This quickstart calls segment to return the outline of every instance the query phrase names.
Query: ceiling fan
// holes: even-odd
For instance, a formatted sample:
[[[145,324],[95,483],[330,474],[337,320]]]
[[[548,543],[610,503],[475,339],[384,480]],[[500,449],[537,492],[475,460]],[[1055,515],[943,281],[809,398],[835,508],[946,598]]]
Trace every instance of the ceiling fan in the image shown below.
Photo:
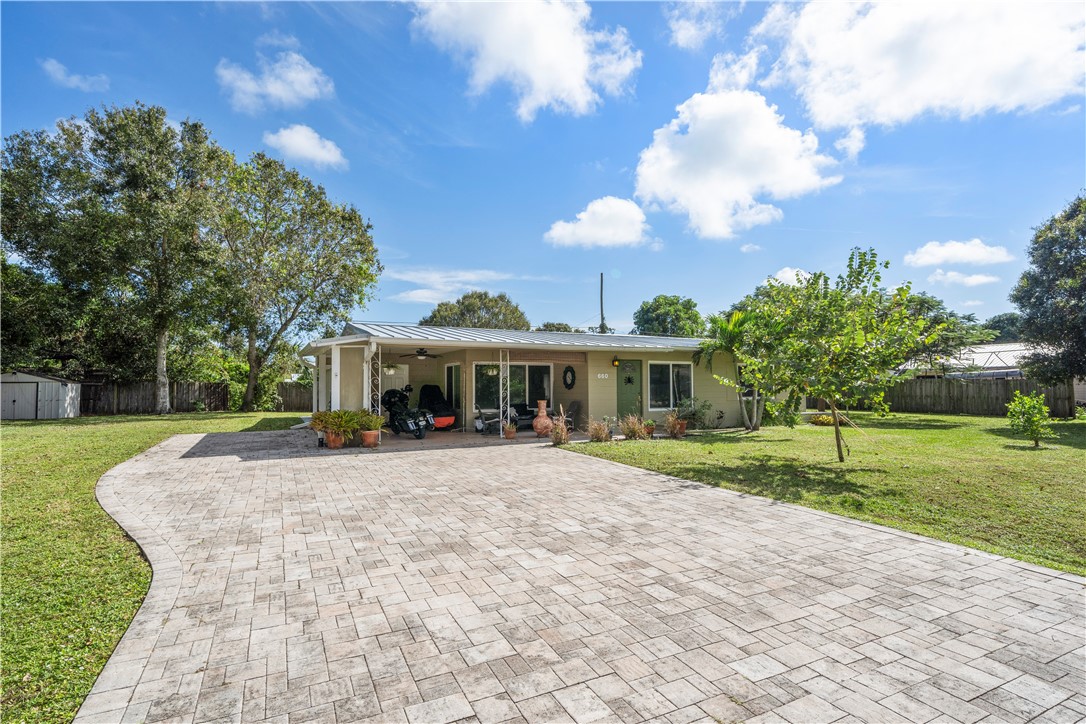
[[[420,360],[439,358],[441,355],[430,354],[426,348],[418,348],[415,353],[400,355],[401,358],[405,358],[414,357]]]

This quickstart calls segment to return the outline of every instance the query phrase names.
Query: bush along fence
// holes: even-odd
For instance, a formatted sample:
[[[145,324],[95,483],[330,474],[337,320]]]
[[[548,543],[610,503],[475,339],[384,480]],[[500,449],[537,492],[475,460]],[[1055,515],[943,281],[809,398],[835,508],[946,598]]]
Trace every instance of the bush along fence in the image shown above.
[[[1045,402],[1053,417],[1072,417],[1075,413],[1074,387],[1069,383],[1053,387],[1043,387],[1025,378],[989,379],[919,378],[901,382],[888,389],[885,398],[893,412],[903,412],[953,413],[992,416],[1006,416],[1007,405],[1013,398],[1015,390],[1025,395],[1038,391],[1044,394]]]

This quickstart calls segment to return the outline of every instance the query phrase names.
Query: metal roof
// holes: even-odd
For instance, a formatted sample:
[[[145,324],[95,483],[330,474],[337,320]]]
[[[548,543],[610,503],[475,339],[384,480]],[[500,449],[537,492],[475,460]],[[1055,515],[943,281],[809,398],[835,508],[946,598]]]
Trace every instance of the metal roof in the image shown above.
[[[377,323],[359,321],[347,324],[339,338],[312,341],[302,353],[311,354],[314,349],[340,343],[370,341],[387,344],[441,348],[474,347],[536,348],[557,348],[573,350],[615,350],[683,351],[696,349],[700,340],[695,338],[552,332],[423,326],[417,325]]]
[[[967,366],[985,369],[1019,369],[1022,358],[1034,351],[1028,344],[1020,342],[978,345],[964,350],[960,356],[960,361]]]

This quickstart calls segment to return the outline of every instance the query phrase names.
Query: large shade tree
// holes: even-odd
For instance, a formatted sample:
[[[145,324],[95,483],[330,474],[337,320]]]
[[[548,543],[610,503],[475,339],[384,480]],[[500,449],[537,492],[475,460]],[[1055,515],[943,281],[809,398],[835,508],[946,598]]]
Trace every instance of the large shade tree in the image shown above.
[[[705,333],[705,323],[697,308],[697,304],[693,299],[672,295],[658,295],[654,299],[643,302],[635,312],[633,334],[640,335],[674,336],[679,337],[699,337]]]
[[[530,330],[531,326],[523,311],[504,293],[493,295],[485,291],[472,291],[466,293],[456,300],[442,302],[428,315],[420,320],[419,324],[425,326],[437,326],[518,330]]]
[[[219,214],[213,228],[220,247],[221,296],[229,331],[240,337],[249,372],[241,409],[252,410],[262,370],[276,351],[297,335],[336,326],[349,318],[352,309],[367,302],[381,269],[370,233],[372,227],[353,206],[332,203],[323,188],[278,161],[258,152],[245,164],[231,165],[220,187]]]
[[[959,360],[963,351],[971,347],[991,341],[996,337],[997,332],[979,323],[974,314],[961,314],[949,309],[943,301],[927,293],[917,293],[908,296],[908,304],[911,314],[926,321],[921,337],[925,340],[918,345],[910,360],[917,367],[942,373],[961,366]]]
[[[211,187],[227,155],[212,142],[205,128],[198,122],[169,123],[164,108],[139,104],[88,111],[82,119],[59,120],[55,131],[22,131],[5,139],[2,160],[3,215],[0,223],[5,247],[18,253],[27,266],[66,288],[79,290],[88,297],[109,298],[117,309],[146,326],[154,346],[157,412],[170,412],[167,355],[170,334],[205,311],[211,255],[203,234],[212,216]]]
[[[988,329],[992,330],[996,335],[991,342],[998,343],[1018,342],[1020,338],[1021,315],[1015,312],[1008,312],[995,315],[984,321],[983,326]]]
[[[1010,296],[1021,312],[1020,336],[1022,340],[1039,348],[1027,357],[1023,365],[1026,373],[1032,378],[1049,385],[1065,383],[1074,378],[1086,378],[1086,196],[1079,196],[1062,211],[1036,230],[1028,250],[1030,266],[1022,275]]]

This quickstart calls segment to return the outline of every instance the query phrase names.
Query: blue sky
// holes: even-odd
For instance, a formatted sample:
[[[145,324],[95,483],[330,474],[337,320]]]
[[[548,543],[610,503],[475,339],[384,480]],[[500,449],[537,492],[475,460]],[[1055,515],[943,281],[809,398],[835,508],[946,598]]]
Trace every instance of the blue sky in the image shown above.
[[[598,322],[598,275],[605,273],[607,321],[625,332],[639,303],[661,293],[693,297],[705,313],[725,308],[781,269],[840,271],[852,246],[874,246],[892,265],[887,282],[906,281],[982,318],[1013,309],[1005,297],[1023,269],[1031,229],[1062,209],[1086,184],[1084,8],[1081,2],[888,4],[568,4],[2,3],[2,132],[44,127],[94,106],[141,101],[166,107],[171,117],[203,120],[217,141],[242,158],[260,150],[285,159],[371,219],[385,269],[375,301],[356,318],[414,323],[436,303],[475,288],[509,293],[533,322],[562,321],[581,326]]]

